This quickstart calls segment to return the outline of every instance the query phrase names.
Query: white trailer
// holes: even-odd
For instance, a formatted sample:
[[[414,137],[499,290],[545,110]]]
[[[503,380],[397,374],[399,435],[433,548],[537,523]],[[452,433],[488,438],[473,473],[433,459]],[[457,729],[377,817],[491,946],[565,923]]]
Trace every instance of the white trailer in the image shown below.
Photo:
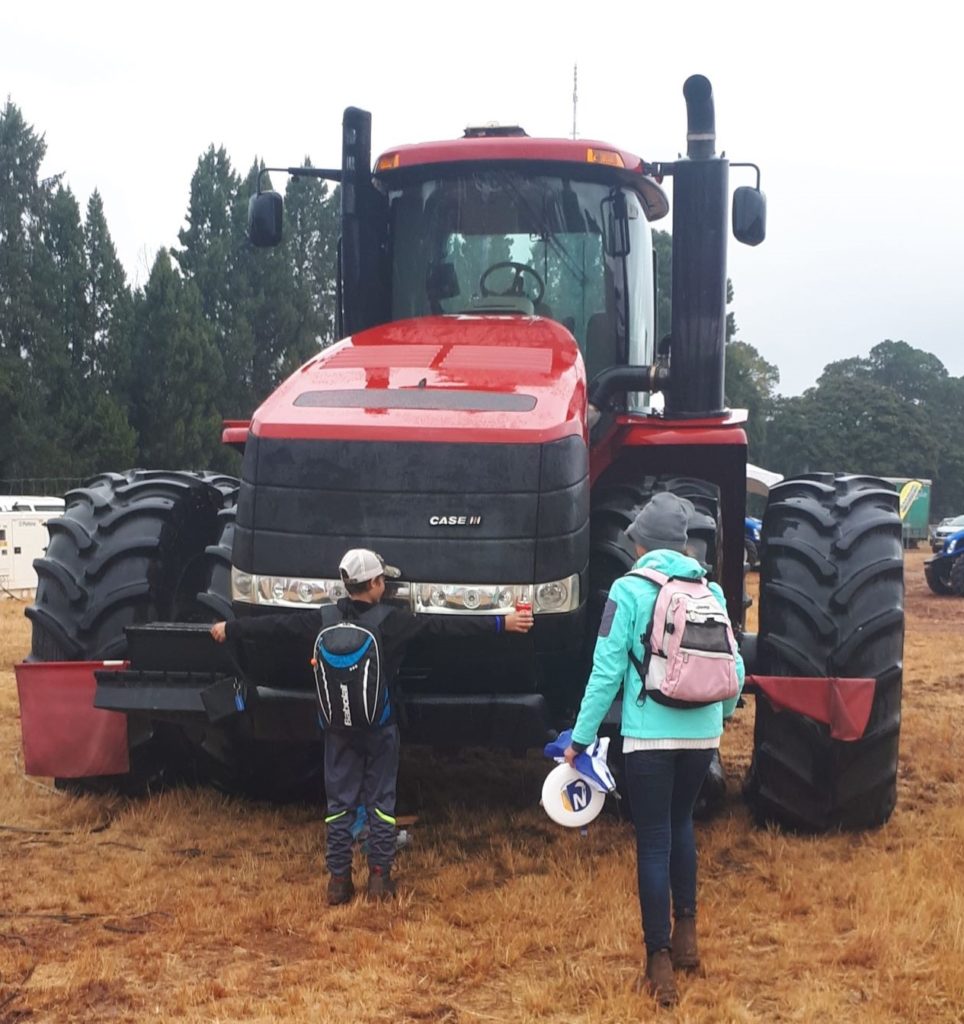
[[[37,585],[37,576],[33,568],[33,560],[44,555],[48,542],[47,520],[63,513],[64,499],[33,496],[0,496],[0,597],[28,598],[33,596]]]

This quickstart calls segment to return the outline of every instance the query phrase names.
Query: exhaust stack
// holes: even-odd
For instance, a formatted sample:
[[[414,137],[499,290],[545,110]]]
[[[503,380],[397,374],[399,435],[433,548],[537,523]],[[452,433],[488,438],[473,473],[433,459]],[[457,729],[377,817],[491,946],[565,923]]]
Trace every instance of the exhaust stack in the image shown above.
[[[687,79],[682,88],[687,107],[687,156],[673,164],[673,266],[670,368],[666,410],[670,417],[698,417],[720,415],[724,410],[725,317],[728,174],[728,161],[715,153],[716,138],[712,86],[706,77],[696,74]]]

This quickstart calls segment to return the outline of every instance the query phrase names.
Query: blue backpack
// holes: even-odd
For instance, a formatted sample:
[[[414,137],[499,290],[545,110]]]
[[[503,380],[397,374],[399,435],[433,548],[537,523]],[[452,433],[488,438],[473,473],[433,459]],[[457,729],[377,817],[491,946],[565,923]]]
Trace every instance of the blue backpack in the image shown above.
[[[339,620],[322,628],[315,641],[312,660],[321,720],[325,728],[366,728],[386,724],[390,713],[386,672],[380,626],[393,609],[379,603],[354,619],[341,618],[337,608],[333,609]]]

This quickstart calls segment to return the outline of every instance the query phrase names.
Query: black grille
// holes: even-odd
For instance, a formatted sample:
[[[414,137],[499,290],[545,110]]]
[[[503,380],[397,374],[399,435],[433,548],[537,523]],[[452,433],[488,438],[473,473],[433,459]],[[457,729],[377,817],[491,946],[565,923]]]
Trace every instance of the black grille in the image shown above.
[[[248,572],[333,577],[347,547],[372,546],[409,579],[470,582],[547,581],[585,570],[588,559],[588,454],[581,437],[570,437],[543,445],[458,444],[262,439],[251,436],[246,444],[233,557],[234,564]],[[465,516],[466,525],[449,524]]]

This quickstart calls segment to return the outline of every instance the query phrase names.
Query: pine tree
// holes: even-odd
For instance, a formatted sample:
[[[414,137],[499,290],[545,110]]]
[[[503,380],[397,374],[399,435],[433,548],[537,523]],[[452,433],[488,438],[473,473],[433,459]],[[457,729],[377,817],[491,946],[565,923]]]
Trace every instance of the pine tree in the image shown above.
[[[243,313],[247,298],[246,286],[238,265],[238,251],[244,239],[243,227],[239,229],[235,213],[241,183],[223,147],[216,149],[213,145],[200,157],[192,178],[186,228],[180,231],[179,238],[182,248],[173,253],[186,279],[198,288],[204,316],[211,327],[224,369],[222,391],[215,397],[223,415],[230,418],[248,416],[253,410],[251,371],[254,344],[252,330]]]
[[[43,227],[55,181],[40,182],[39,171],[46,149],[44,141],[24,119],[20,110],[9,99],[0,112],[0,395],[4,400],[0,412],[0,478],[41,475],[37,465],[50,463],[55,449],[41,427],[46,397],[31,379],[35,361],[49,346],[49,311],[45,290],[52,282],[49,251],[44,243]]]
[[[183,279],[171,266],[168,252],[162,248],[158,254],[145,289],[135,309],[135,338],[133,353],[137,374],[133,382],[131,418],[139,437],[141,463],[151,468],[204,468],[222,464],[220,440],[221,416],[217,402],[223,383],[223,370],[213,328],[204,316],[202,299],[195,283]]]
[[[96,189],[88,201],[84,229],[84,246],[87,265],[86,296],[88,312],[86,354],[88,375],[119,402],[123,403],[129,387],[132,301],[125,274],[109,231],[100,194]]]
[[[293,176],[289,179],[285,196],[286,225],[285,249],[296,292],[302,302],[307,302],[303,323],[300,354],[307,358],[319,347],[323,347],[335,340],[336,293],[335,289],[340,197],[339,189],[330,190],[326,182],[310,178]],[[312,167],[311,161],[306,156],[303,166]]]

